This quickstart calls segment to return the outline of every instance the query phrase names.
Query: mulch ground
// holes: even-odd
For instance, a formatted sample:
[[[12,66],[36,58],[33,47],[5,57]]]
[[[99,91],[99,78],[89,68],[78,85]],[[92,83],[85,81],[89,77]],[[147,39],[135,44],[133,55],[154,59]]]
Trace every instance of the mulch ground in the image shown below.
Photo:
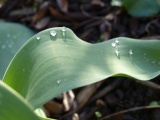
[[[147,40],[152,39],[160,39],[160,16],[158,15],[153,16],[149,17],[143,17],[139,18],[133,17],[127,14],[123,8],[114,7],[110,5],[110,0],[65,0],[9,0],[0,5],[0,19],[7,21],[16,22],[21,23],[26,25],[32,29],[38,32],[45,29],[53,27],[64,26],[70,28],[75,32],[77,36],[85,41],[92,43],[96,43],[106,41],[113,38],[122,36]],[[65,92],[62,95],[58,96],[44,105],[48,117],[55,118],[63,120],[99,120],[104,117],[108,116],[107,120],[160,120],[160,109],[153,109],[141,106],[148,106],[151,102],[156,101],[160,102],[160,85],[160,77],[156,77],[155,79],[145,82],[129,78],[119,77],[115,77],[113,78],[109,78],[100,82],[90,85]],[[134,111],[133,108],[137,108]],[[124,111],[120,113],[120,111]]]

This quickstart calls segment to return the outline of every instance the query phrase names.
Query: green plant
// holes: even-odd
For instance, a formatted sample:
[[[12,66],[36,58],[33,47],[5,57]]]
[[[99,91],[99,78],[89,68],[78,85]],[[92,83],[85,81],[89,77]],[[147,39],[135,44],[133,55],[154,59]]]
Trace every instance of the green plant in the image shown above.
[[[121,6],[125,8],[130,15],[138,17],[145,17],[152,16],[160,12],[160,1],[158,0],[112,0],[111,4],[114,6]]]
[[[0,21],[0,29],[1,27],[0,32],[0,57],[1,55],[0,60],[1,58],[0,63],[0,78],[1,80],[7,67],[11,60],[15,54],[26,41],[35,34],[34,32],[24,26],[20,24],[15,23],[3,22]],[[15,29],[16,27],[16,31]]]
[[[142,80],[148,80],[153,78],[159,75],[160,71],[160,56],[158,51],[160,51],[160,42],[157,40],[147,41],[121,37],[113,39],[103,43],[91,44],[83,41],[76,36],[70,29],[63,27],[58,27],[45,30],[35,35],[31,38],[21,47],[12,60],[4,75],[3,80],[0,84],[1,94],[1,102],[6,104],[1,104],[2,108],[0,114],[0,118],[5,120],[8,116],[7,115],[9,114],[11,120],[20,120],[23,118],[37,120],[44,119],[50,119],[48,118],[37,117],[33,112],[35,110],[54,97],[67,90],[90,84],[112,76],[120,76],[133,77]],[[12,115],[10,112],[15,108],[21,110],[21,109],[25,110],[21,117],[15,110]],[[8,107],[4,107],[7,103],[12,97],[14,104],[8,103]]]

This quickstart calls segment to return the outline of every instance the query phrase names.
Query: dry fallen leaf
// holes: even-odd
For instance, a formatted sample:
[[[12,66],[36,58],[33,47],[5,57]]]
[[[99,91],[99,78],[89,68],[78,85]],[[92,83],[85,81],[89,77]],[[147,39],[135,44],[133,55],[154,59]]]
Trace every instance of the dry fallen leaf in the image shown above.
[[[68,11],[68,0],[57,0],[57,3],[62,12],[67,13]]]

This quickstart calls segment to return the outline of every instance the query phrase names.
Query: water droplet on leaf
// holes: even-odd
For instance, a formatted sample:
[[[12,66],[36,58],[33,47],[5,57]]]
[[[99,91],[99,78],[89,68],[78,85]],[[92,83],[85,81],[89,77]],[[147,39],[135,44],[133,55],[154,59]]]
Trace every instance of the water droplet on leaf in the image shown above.
[[[61,30],[63,31],[61,32],[65,32],[66,31],[66,27],[63,26]]]
[[[115,48],[116,47],[116,43],[111,43],[111,46]]]
[[[130,55],[134,54],[133,53],[132,49],[130,49],[129,52]]]
[[[61,28],[62,34],[64,36],[65,36],[66,28],[64,27]]]
[[[118,57],[119,53],[118,49],[115,50],[115,51],[115,52]]]
[[[52,30],[51,32],[50,30],[50,35],[54,37],[55,37],[57,33],[55,32],[57,31]]]
[[[119,44],[119,40],[117,39],[116,38],[115,43]]]
[[[40,37],[38,36],[35,38],[38,40],[40,40]]]
[[[57,80],[57,83],[60,84],[61,80]]]

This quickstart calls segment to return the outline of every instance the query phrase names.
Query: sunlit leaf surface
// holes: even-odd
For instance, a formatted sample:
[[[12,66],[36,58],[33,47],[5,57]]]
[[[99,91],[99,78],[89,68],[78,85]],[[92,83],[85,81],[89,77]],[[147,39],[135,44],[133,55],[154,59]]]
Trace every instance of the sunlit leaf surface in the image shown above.
[[[102,80],[111,76],[129,76],[137,79],[144,80],[148,80],[153,78],[160,74],[160,41],[156,40],[147,41],[141,40],[137,40],[123,37],[110,40],[106,42],[95,44],[91,44],[83,41],[78,38],[70,29],[62,27],[58,28],[53,28],[45,30],[37,34],[30,39],[18,52],[9,67],[3,79],[5,83],[6,83],[13,88],[18,92],[35,108],[42,106],[46,102],[54,97],[67,90],[86,85]]]

